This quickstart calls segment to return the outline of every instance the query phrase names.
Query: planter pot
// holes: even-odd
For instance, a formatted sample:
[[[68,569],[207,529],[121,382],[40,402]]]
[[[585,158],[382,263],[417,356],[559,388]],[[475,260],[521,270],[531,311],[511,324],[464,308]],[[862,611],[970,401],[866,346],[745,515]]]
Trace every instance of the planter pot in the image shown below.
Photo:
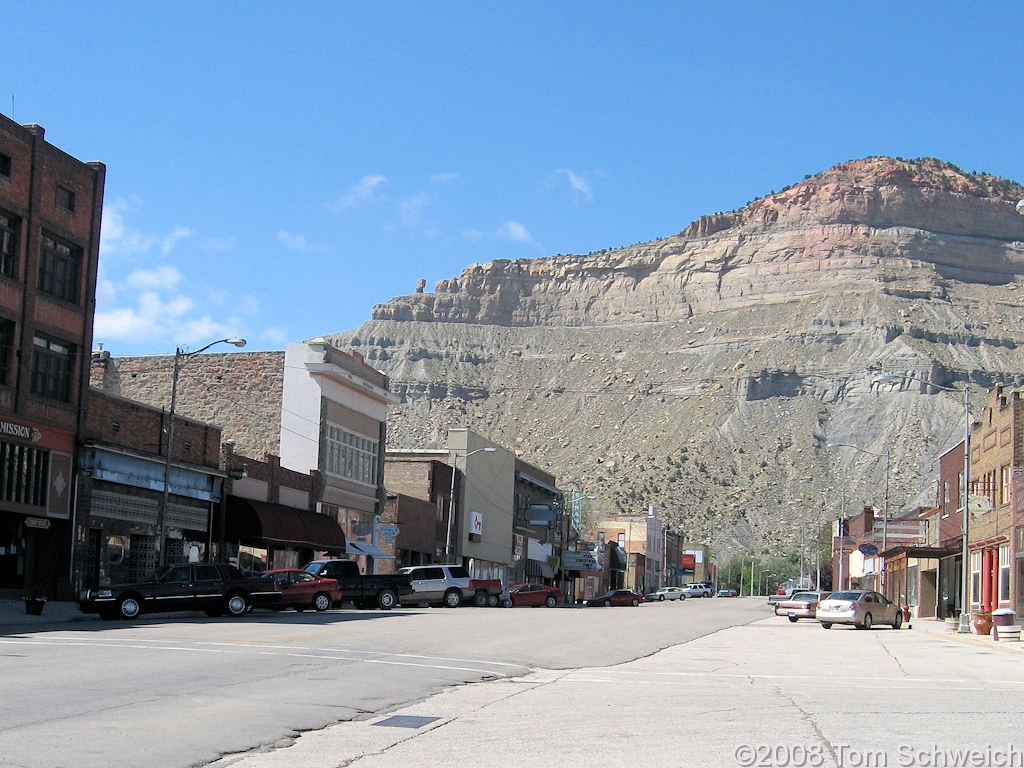
[[[951,632],[957,632],[959,627],[959,619],[956,617],[947,617],[945,620],[945,630]]]
[[[26,614],[31,615],[41,615],[46,601],[44,600],[36,600],[28,599],[24,601]]]
[[[993,624],[991,614],[978,614],[974,620],[974,626],[978,635],[982,635],[986,636],[990,635]]]

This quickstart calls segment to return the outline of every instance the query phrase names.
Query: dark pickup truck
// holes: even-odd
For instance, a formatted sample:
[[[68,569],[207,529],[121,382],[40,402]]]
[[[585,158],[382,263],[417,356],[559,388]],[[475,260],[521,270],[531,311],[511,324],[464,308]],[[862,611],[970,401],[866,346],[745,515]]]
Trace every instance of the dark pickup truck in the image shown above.
[[[396,607],[403,597],[412,594],[412,581],[410,576],[390,574],[364,575],[360,573],[358,565],[354,560],[317,560],[304,566],[304,570],[316,576],[331,578],[338,581],[344,600],[352,601],[357,608],[370,608],[375,607],[386,610]]]
[[[232,616],[241,616],[254,607],[270,607],[282,598],[272,580],[244,576],[235,566],[221,563],[182,563],[163,566],[141,583],[101,586],[80,593],[79,606],[83,613],[97,613],[104,619],[124,618],[132,619],[146,612],[157,612],[202,610],[212,617],[226,613]]]

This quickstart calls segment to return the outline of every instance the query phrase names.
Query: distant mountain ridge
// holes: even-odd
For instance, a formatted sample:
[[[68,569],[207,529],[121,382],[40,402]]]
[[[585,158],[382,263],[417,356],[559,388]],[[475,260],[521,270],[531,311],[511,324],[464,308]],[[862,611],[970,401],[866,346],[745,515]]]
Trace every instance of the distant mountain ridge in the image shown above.
[[[891,455],[890,508],[931,500],[935,456],[957,443],[964,416],[960,399],[909,382],[895,389],[875,383],[877,372],[907,373],[953,387],[1024,381],[1024,218],[1014,211],[1024,186],[986,174],[966,173],[940,160],[874,157],[841,164],[731,212],[703,216],[674,236],[617,250],[475,264],[429,291],[400,296],[374,308],[372,319],[358,329],[326,336],[336,346],[355,349],[392,378],[392,389],[404,398],[389,416],[389,444],[394,447],[442,446],[446,428],[463,425],[518,450],[529,460],[583,485],[599,511],[643,512],[653,502],[692,540],[767,547],[792,534],[792,521],[836,516],[844,493],[847,509],[879,500],[883,463],[862,452],[828,450],[831,441]]]

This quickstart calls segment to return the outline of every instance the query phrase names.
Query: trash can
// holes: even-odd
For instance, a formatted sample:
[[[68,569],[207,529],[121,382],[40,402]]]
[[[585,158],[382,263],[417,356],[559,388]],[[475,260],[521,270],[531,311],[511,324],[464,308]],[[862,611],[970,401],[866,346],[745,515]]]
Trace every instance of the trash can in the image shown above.
[[[1016,624],[1016,618],[1015,611],[1009,608],[1003,608],[992,611],[993,634],[995,642],[1001,638],[999,636],[1002,632],[1004,640],[1019,640],[1020,632],[1020,628]]]

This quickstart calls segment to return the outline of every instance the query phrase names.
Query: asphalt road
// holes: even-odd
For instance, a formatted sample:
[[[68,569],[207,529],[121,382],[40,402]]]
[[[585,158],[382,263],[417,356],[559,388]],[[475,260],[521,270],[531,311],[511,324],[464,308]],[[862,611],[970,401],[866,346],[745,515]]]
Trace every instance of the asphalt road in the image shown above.
[[[119,768],[123,766],[174,768],[207,764],[226,754],[291,743],[297,734],[345,721],[363,721],[468,683],[518,679],[539,670],[615,667],[722,629],[764,618],[767,613],[763,599],[692,600],[611,608],[422,609],[389,611],[332,611],[325,614],[256,612],[241,619],[212,619],[190,615],[146,617],[132,623],[91,621],[0,636],[0,764],[5,768]]]

